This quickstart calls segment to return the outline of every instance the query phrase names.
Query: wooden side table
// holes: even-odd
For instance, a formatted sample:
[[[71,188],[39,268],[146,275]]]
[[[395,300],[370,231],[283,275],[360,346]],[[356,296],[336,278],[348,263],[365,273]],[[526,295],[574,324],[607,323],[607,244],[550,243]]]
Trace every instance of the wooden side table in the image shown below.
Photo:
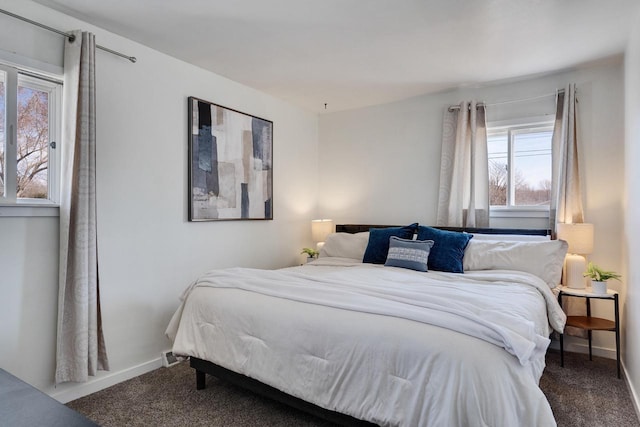
[[[617,377],[621,379],[620,348],[620,338],[619,307],[618,292],[613,290],[608,290],[606,294],[597,294],[592,292],[591,288],[581,289],[575,289],[564,286],[560,288],[558,296],[558,302],[562,308],[562,296],[585,298],[586,302],[587,316],[567,316],[566,326],[574,327],[586,330],[588,334],[589,350],[589,360],[592,360],[592,331],[596,330],[609,331],[615,332],[617,369]],[[614,304],[614,320],[599,318],[591,316],[591,299],[602,299],[613,300]],[[564,367],[563,340],[563,334],[560,334],[561,366]]]

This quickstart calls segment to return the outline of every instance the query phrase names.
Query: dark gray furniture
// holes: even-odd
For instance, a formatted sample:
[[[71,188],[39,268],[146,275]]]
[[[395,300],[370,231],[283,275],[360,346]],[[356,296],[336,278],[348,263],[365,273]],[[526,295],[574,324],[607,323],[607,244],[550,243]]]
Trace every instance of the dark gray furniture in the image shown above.
[[[96,426],[98,425],[79,413],[69,408],[4,370],[0,368],[0,425],[16,427],[33,427],[37,426],[58,427],[73,427]]]

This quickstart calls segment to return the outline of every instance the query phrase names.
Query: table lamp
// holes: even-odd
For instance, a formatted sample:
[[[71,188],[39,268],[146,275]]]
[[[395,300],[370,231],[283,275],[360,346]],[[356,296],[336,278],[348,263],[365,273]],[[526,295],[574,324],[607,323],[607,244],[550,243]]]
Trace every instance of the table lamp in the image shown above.
[[[318,244],[316,248],[319,252],[322,247],[326,238],[329,234],[333,233],[333,220],[329,219],[317,219],[312,221],[312,240]]]
[[[586,260],[584,256],[592,253],[594,240],[594,228],[593,224],[583,223],[559,223],[557,226],[557,235],[558,239],[565,240],[568,244],[568,249],[565,261],[564,277],[565,285],[570,288],[581,289],[585,289],[587,280],[583,275],[586,270]]]

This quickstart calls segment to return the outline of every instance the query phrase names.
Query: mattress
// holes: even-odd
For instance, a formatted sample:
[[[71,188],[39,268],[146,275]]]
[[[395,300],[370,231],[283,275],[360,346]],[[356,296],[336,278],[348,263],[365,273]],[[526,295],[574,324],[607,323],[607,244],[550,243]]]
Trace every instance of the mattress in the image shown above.
[[[167,329],[167,335],[174,341],[173,354],[204,359],[327,409],[386,426],[446,425],[451,426],[554,426],[555,422],[550,406],[538,385],[551,330],[562,330],[565,318],[552,292],[544,281],[528,273],[505,270],[476,271],[459,274],[432,272],[425,273],[361,263],[343,259],[322,258],[304,266],[272,271],[245,269],[216,270],[205,274],[185,290],[181,304]]]

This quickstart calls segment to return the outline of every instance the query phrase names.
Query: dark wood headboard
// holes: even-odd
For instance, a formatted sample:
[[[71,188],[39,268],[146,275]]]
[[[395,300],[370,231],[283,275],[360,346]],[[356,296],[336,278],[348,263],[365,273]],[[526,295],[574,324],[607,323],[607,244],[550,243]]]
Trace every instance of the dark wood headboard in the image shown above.
[[[522,229],[500,228],[477,228],[455,227],[449,227],[437,226],[436,228],[444,230],[483,234],[501,234],[524,235],[546,236],[551,234],[551,230],[547,229]],[[396,225],[381,225],[359,224],[336,224],[336,232],[355,233],[369,231],[370,228],[378,228],[399,227]]]

